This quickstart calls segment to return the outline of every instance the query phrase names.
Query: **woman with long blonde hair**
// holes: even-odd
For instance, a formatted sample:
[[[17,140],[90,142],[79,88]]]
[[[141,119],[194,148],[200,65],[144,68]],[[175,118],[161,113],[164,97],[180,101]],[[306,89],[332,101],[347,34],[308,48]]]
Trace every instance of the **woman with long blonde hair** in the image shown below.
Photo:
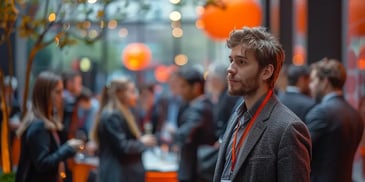
[[[65,177],[65,172],[64,161],[68,158],[73,157],[76,152],[83,144],[82,140],[72,139],[61,146],[58,133],[62,128],[62,94],[63,86],[61,77],[51,72],[46,71],[39,74],[34,84],[32,96],[32,108],[28,113],[18,129],[17,133],[21,138],[21,152],[20,159],[16,176],[16,182],[39,182],[43,181],[52,182],[57,182],[62,181]]]
[[[106,182],[119,182],[123,181],[134,182],[141,182],[145,181],[145,171],[142,162],[142,152],[148,147],[156,145],[156,139],[151,135],[144,135],[142,136],[134,117],[130,109],[136,105],[138,94],[137,95],[135,84],[130,80],[124,77],[123,77],[112,80],[109,84],[107,84],[102,92],[100,109],[91,134],[91,139],[97,143],[99,150],[99,158],[100,162],[99,167],[99,181]]]

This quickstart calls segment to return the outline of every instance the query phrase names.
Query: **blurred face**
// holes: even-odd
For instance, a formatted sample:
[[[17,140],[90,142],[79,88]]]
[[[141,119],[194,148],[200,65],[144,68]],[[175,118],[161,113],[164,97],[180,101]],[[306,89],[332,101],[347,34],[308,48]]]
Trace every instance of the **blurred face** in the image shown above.
[[[218,77],[213,73],[209,73],[205,82],[205,86],[206,92],[211,93],[213,93],[219,91],[219,88],[217,86],[218,84],[216,83],[220,83],[220,81]]]
[[[53,105],[53,107],[58,109],[62,108],[63,96],[63,85],[62,81],[59,81],[56,86],[52,91],[51,96],[51,105]]]
[[[179,94],[179,90],[178,77],[175,75],[171,75],[168,81],[168,85],[171,92],[174,96]]]
[[[301,92],[302,93],[306,95],[310,95],[310,90],[309,86],[310,82],[310,77],[308,76],[302,76],[299,78],[298,85],[298,86]]]
[[[122,103],[129,107],[133,107],[137,105],[138,94],[134,83],[128,83],[127,86],[127,90],[123,91],[122,91],[118,94],[120,94],[119,98],[120,98]]]
[[[259,79],[260,74],[259,70],[259,66],[253,51],[248,51],[240,45],[232,48],[229,58],[230,62],[227,72],[228,70],[227,80],[228,78],[228,90],[231,95],[242,96],[247,96],[255,94],[260,86]]]
[[[323,91],[324,89],[324,85],[321,81],[317,75],[317,70],[312,70],[310,76],[310,81],[309,86],[312,98],[313,97],[317,102],[321,102],[320,101],[324,95]]]
[[[91,108],[92,105],[91,100],[92,99],[88,100],[84,99],[85,100],[80,100],[78,104],[79,107],[86,110]]]
[[[147,89],[145,89],[141,91],[140,94],[139,98],[142,104],[142,105],[146,105],[147,107],[151,107],[151,106],[154,102],[154,93]]]
[[[185,80],[181,78],[178,78],[177,81],[179,87],[179,91],[180,95],[184,101],[188,102],[193,99],[193,86],[191,85]]]
[[[82,87],[82,80],[81,76],[77,76],[71,80],[70,81],[68,84],[69,86],[69,88],[68,88],[71,93],[76,96],[77,96],[81,93]]]

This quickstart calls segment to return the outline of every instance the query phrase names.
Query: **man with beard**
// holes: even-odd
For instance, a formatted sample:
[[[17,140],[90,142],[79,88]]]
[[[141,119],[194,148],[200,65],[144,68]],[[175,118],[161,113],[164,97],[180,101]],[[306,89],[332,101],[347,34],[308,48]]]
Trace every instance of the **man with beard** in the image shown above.
[[[310,83],[309,85],[312,95],[319,104],[314,107],[306,116],[306,122],[311,135],[313,146],[312,150],[313,152],[311,178],[311,182],[328,182],[352,182],[352,169],[354,157],[356,151],[362,136],[363,130],[363,124],[359,113],[344,99],[342,90],[346,80],[346,69],[338,60],[329,60],[326,58],[313,64],[310,76]]]
[[[214,178],[214,182],[239,182],[243,181],[250,182],[261,181],[286,182],[299,181],[308,182],[310,173],[311,145],[310,135],[305,125],[297,116],[281,103],[273,93],[274,85],[284,61],[284,51],[278,41],[262,27],[255,27],[251,28],[245,27],[243,29],[235,30],[231,32],[226,44],[231,50],[229,58],[230,63],[228,69],[228,73],[227,77],[229,86],[228,90],[231,95],[242,96],[244,100],[234,113],[230,120],[223,138],[218,157]]]

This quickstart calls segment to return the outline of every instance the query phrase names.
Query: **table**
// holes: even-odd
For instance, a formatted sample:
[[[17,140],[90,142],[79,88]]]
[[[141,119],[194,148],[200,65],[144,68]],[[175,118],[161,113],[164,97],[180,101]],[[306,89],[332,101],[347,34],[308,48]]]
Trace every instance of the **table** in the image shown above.
[[[156,149],[147,150],[147,151],[143,153],[143,163],[146,169],[146,182],[178,182],[177,177],[177,172],[178,167],[177,160],[177,155],[172,153],[165,153],[156,148]],[[98,162],[98,158],[94,157],[89,157],[82,160],[76,160],[72,170],[73,172],[73,182],[86,182],[90,171],[97,168]]]

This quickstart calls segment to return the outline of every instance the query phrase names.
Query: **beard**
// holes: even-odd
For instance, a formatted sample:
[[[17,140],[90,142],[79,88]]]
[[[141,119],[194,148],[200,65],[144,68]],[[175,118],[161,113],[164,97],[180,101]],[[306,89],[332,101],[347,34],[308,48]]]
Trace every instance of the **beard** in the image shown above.
[[[238,83],[231,85],[231,83],[228,84],[228,93],[233,96],[247,96],[252,95],[256,93],[259,87],[258,78],[259,78],[259,74],[258,72],[255,76],[249,77],[243,80]]]

